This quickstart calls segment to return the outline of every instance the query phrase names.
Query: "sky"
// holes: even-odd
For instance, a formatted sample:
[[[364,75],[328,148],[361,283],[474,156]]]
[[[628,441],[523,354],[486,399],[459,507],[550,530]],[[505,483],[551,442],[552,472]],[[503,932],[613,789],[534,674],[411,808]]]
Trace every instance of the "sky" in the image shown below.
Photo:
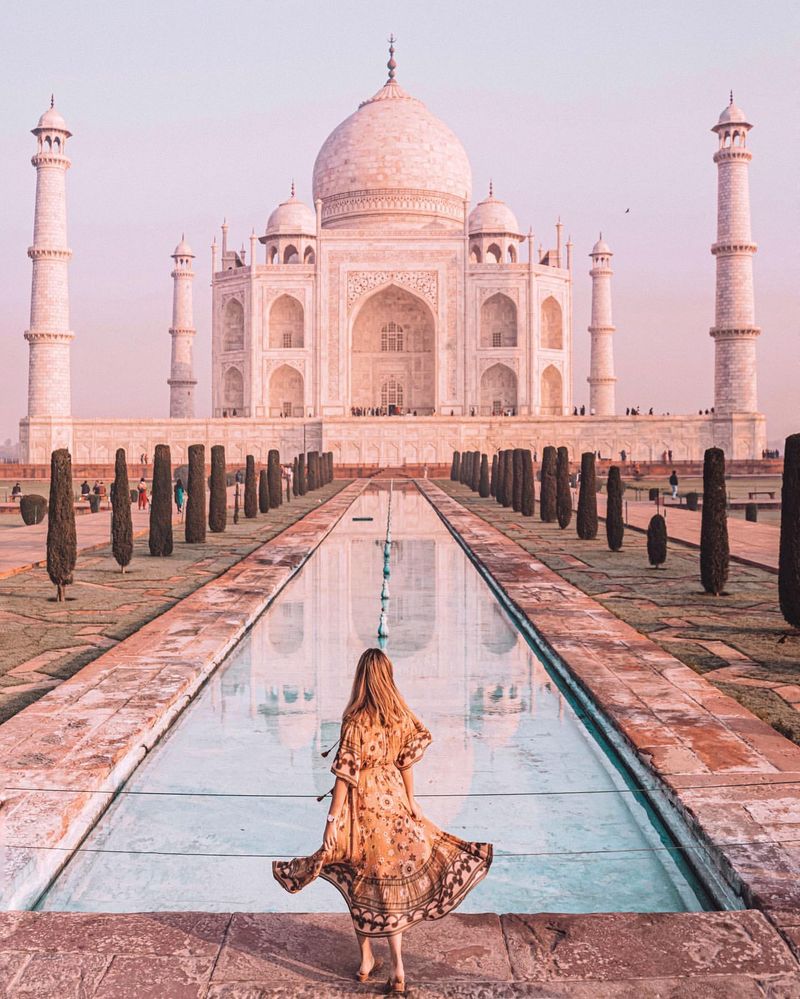
[[[546,246],[552,244],[558,215],[575,243],[574,323],[576,403],[588,402],[589,252],[601,229],[614,252],[613,297],[618,410],[632,404],[662,412],[693,412],[713,405],[714,262],[709,250],[716,226],[716,137],[710,132],[731,90],[755,127],[749,138],[755,269],[760,408],[765,414],[771,443],[799,430],[800,294],[796,240],[800,226],[799,3],[773,0],[765,6],[739,0],[574,2],[439,0],[332,0],[98,3],[11,0],[4,10],[4,56],[0,63],[0,123],[5,137],[0,165],[3,212],[0,249],[0,439],[17,439],[19,418],[25,414],[31,242],[35,180],[31,131],[52,93],[71,130],[68,203],[74,416],[149,416],[167,415],[172,283],[170,254],[184,231],[196,254],[194,290],[197,416],[210,414],[210,242],[226,216],[234,247],[263,232],[268,215],[296,179],[298,196],[310,203],[313,160],[326,135],[386,80],[386,36],[397,34],[398,81],[454,129],[472,161],[474,201],[484,197],[489,184]]]

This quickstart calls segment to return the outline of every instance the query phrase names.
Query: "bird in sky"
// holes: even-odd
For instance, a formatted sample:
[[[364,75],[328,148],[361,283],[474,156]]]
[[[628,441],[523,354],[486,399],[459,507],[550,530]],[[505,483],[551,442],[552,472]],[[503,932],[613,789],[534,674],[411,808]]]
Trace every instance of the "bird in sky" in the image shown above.
[[[625,210],[625,214],[631,213],[630,212],[630,208],[628,208]]]

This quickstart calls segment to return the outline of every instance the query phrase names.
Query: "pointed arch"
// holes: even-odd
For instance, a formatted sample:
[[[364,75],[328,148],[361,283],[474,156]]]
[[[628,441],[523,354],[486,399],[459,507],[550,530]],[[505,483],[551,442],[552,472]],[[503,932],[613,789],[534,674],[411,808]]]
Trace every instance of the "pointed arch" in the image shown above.
[[[371,409],[382,406],[382,386],[392,377],[403,386],[403,409],[423,416],[434,411],[436,398],[435,317],[428,304],[419,294],[391,282],[372,291],[362,299],[352,319],[351,332],[351,378],[350,407]]]
[[[485,348],[512,348],[518,346],[517,325],[517,306],[510,297],[502,293],[498,292],[486,299],[481,308],[480,321],[480,347]]]
[[[485,415],[512,415],[516,413],[517,407],[517,377],[513,370],[505,364],[497,363],[485,370],[481,378],[480,389],[480,397],[481,413]]]
[[[541,347],[548,349],[563,349],[563,317],[561,305],[553,296],[547,296],[541,304]]]
[[[563,415],[563,381],[561,373],[554,365],[548,365],[541,374],[541,414],[546,415]]]
[[[269,349],[298,349],[304,347],[304,307],[296,298],[287,294],[282,294],[272,304],[269,314]]]
[[[315,253],[313,247],[307,246],[304,252],[303,260],[305,264],[310,265],[315,265]]]
[[[242,350],[244,346],[244,311],[242,303],[237,299],[233,298],[228,301],[224,307],[223,314],[223,326],[222,351]]]
[[[223,403],[226,408],[231,409],[236,409],[240,415],[244,407],[244,385],[242,372],[236,367],[232,366],[226,370],[223,379]]]
[[[300,417],[304,416],[304,381],[303,376],[296,368],[283,364],[274,370],[269,380],[269,410],[271,416]]]
[[[512,243],[508,247],[507,251],[508,263],[517,263],[517,253],[516,248]]]
[[[502,262],[502,252],[500,248],[496,243],[491,243],[486,250],[486,263],[493,263],[498,264]]]
[[[470,249],[470,262],[474,264],[480,264],[482,261],[482,257],[480,247],[478,244],[473,244]]]
[[[285,247],[283,254],[283,264],[299,263],[300,259],[297,248],[294,245],[290,244]]]

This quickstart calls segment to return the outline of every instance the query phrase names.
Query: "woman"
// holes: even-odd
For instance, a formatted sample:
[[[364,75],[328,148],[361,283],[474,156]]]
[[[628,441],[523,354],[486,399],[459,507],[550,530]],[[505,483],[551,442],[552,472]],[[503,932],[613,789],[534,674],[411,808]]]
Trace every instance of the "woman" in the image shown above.
[[[147,483],[143,476],[138,483],[138,510],[144,510],[147,508]]]
[[[180,515],[182,511],[185,495],[184,487],[180,476],[176,481],[174,487],[174,498],[178,515]]]
[[[492,844],[466,842],[439,829],[424,817],[414,797],[413,766],[421,759],[432,737],[406,704],[394,681],[391,661],[380,649],[367,649],[357,663],[350,700],[343,714],[339,750],[331,770],[337,776],[321,848],[311,856],[273,864],[273,875],[288,892],[296,892],[319,876],[335,885],[347,901],[362,954],[357,979],[365,983],[377,966],[371,949],[371,937],[388,937],[391,957],[391,973],[386,993],[405,994],[402,933],[420,920],[440,918],[456,907],[488,871],[492,861]]]

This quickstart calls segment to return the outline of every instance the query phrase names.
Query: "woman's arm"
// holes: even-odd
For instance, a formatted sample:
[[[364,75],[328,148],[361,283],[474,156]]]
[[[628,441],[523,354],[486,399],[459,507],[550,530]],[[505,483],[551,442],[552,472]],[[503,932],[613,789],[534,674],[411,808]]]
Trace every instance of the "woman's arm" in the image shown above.
[[[328,814],[334,817],[334,821],[326,821],[322,846],[326,851],[331,852],[335,848],[337,835],[336,827],[347,793],[347,784],[342,778],[337,777],[335,782],[330,809]]]
[[[418,805],[415,800],[414,793],[414,788],[413,767],[409,767],[401,771],[401,773],[411,813],[414,817],[418,819],[422,817],[422,813]]]

